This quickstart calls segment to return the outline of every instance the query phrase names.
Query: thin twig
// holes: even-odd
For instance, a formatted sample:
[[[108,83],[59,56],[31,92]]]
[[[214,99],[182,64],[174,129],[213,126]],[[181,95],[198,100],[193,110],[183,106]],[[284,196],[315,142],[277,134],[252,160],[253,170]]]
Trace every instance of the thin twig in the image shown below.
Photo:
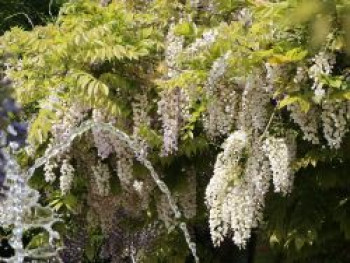
[[[269,120],[266,126],[264,131],[259,138],[259,144],[265,136],[272,123],[274,117],[276,113],[276,108],[275,108],[271,115]]]
[[[52,19],[53,17],[52,12],[51,7],[52,9],[53,1],[55,0],[50,0],[49,5],[49,14],[51,17]]]
[[[35,26],[34,25],[34,24],[28,15],[29,14],[27,14],[23,12],[19,12],[19,13],[14,14],[7,17],[2,21],[4,21],[8,20],[16,16],[20,15],[24,15],[31,26],[33,30]]]

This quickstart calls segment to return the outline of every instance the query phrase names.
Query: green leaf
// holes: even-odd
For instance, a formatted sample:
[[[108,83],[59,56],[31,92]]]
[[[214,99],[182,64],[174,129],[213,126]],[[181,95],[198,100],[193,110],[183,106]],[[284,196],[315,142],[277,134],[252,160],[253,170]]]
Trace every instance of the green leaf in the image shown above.
[[[49,241],[49,234],[47,232],[43,232],[43,233],[38,234],[33,237],[27,246],[28,249],[34,249],[42,247],[46,245],[48,245]]]
[[[67,208],[68,210],[72,211],[76,210],[78,203],[78,199],[72,194],[67,194],[64,198],[63,203],[64,201],[64,204]]]
[[[282,100],[280,102],[278,106],[279,109],[283,108],[288,105],[296,103],[300,104],[299,105],[301,110],[306,113],[310,110],[311,104],[311,103],[306,97],[301,95],[299,95],[289,96],[291,95],[287,96]]]
[[[186,22],[182,22],[184,23],[177,24],[174,31],[176,35],[190,36],[194,34],[194,28],[192,23]]]

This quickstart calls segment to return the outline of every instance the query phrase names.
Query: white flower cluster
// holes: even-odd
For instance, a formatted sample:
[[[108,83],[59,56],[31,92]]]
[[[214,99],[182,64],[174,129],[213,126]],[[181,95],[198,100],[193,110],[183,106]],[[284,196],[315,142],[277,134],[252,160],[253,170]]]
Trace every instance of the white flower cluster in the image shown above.
[[[64,159],[60,168],[61,175],[60,178],[60,187],[62,194],[66,194],[70,191],[72,184],[74,176],[74,172],[75,170],[73,166],[71,165],[67,159]]]
[[[211,29],[207,31],[206,31],[203,33],[201,38],[197,38],[194,42],[187,46],[185,50],[184,49],[184,54],[190,57],[193,56],[197,55],[199,52],[209,48],[215,41],[218,35],[218,29]]]
[[[240,177],[242,171],[239,163],[243,152],[247,144],[247,134],[243,131],[234,131],[227,139],[223,145],[223,151],[218,156],[214,168],[214,174],[209,183],[206,189],[206,203],[209,208],[209,225],[212,238],[215,245],[219,245],[223,240],[228,230],[226,225],[222,221],[224,211],[222,206],[226,197],[229,186]]]
[[[252,229],[256,228],[262,219],[266,193],[268,192],[271,178],[273,178],[273,182],[275,187],[275,191],[285,194],[290,192],[293,184],[293,173],[291,169],[291,163],[295,157],[296,147],[294,137],[288,135],[286,138],[274,138],[270,137],[263,143],[254,141],[252,146],[249,142],[251,139],[246,132],[239,130],[232,133],[227,139],[223,145],[224,150],[218,156],[214,168],[214,174],[207,187],[206,192],[206,203],[209,208],[209,225],[212,239],[215,246],[219,245],[227,235],[231,235],[235,244],[240,247],[245,247],[251,235]],[[244,162],[246,154],[249,158]]]
[[[290,111],[290,115],[292,119],[299,127],[303,133],[303,139],[309,141],[314,144],[318,144],[320,143],[318,133],[319,125],[319,121],[320,117],[318,113],[317,108],[313,108],[308,111],[307,113],[303,112],[298,104],[291,104],[286,107]]]
[[[151,178],[147,177],[146,178],[138,179],[134,179],[132,183],[131,189],[137,194],[138,198],[138,207],[140,211],[144,211],[148,209],[152,199],[152,195],[155,185]],[[130,190],[129,193],[133,193]]]
[[[225,235],[229,231],[233,231],[233,240],[236,245],[241,248],[245,247],[251,235],[251,230],[257,227],[263,216],[263,210],[265,202],[265,195],[269,188],[269,183],[271,176],[271,172],[269,168],[269,163],[259,145],[257,145],[250,154],[246,164],[243,176],[242,181],[235,185],[229,187],[222,206],[222,222]]]
[[[271,95],[265,86],[262,80],[257,75],[256,79],[251,76],[247,79],[242,96],[241,105],[239,113],[239,128],[249,131],[260,131],[264,130],[268,120],[267,106],[270,102]]]
[[[211,96],[211,100],[208,100],[207,111],[204,117],[203,122],[204,127],[208,135],[213,138],[223,135],[227,135],[231,130],[235,122],[238,108],[238,95],[235,91],[232,86],[217,85],[217,89],[215,95]]]
[[[53,183],[56,179],[56,175],[54,171],[57,167],[58,169],[58,163],[54,160],[49,160],[49,161],[45,163],[44,168],[44,175],[45,181],[49,183]]]
[[[294,179],[294,173],[291,168],[291,162],[295,159],[296,151],[296,146],[294,138],[287,136],[289,137],[282,138],[268,137],[265,141],[263,146],[265,153],[268,157],[271,167],[273,178],[273,183],[275,192],[279,192],[285,195],[291,192],[292,190]]]
[[[299,84],[306,80],[307,78],[307,70],[303,67],[299,66],[298,68],[297,66],[295,77],[294,75],[293,81],[294,83]]]
[[[93,130],[92,128],[93,137],[95,142],[95,146],[97,147],[98,154],[100,158],[104,159],[108,157],[114,150],[111,139],[109,133],[98,128],[94,128]],[[105,123],[106,122],[110,123],[114,123],[114,120],[107,118],[105,114],[100,110],[94,109],[92,113],[92,117],[93,121]]]
[[[326,101],[322,103],[322,112],[321,116],[324,136],[327,141],[329,147],[336,149],[339,149],[341,145],[343,139],[348,130],[348,124],[347,126],[349,120],[350,112],[349,102],[328,102]]]
[[[309,68],[308,72],[309,76],[314,82],[312,89],[314,90],[315,96],[316,101],[321,101],[321,100],[325,95],[325,91],[323,88],[323,83],[321,83],[321,79],[322,75],[327,75],[331,74],[333,66],[335,63],[335,57],[333,54],[326,52],[322,51],[316,55],[312,60],[314,64]]]
[[[138,148],[137,153],[138,157],[143,159],[147,157],[149,145],[148,144],[142,137],[141,133],[141,129],[144,127],[150,127],[151,121],[149,114],[148,116],[147,108],[149,104],[148,105],[147,95],[145,94],[139,94],[135,96],[135,102],[132,103],[133,117],[133,138],[135,142],[135,146]]]
[[[203,121],[204,127],[208,135],[213,138],[217,137],[221,135],[228,135],[235,121],[235,117],[237,104],[237,95],[235,91],[232,86],[220,85],[219,81],[222,78],[226,71],[227,66],[227,62],[229,58],[231,53],[227,52],[222,56],[215,60],[209,73],[208,79],[205,88],[206,97],[208,102],[206,112]]]
[[[185,122],[189,117],[189,97],[183,89],[179,88],[172,88],[174,89],[164,90],[160,93],[161,98],[158,102],[158,113],[160,116],[162,122],[163,134],[163,140],[162,155],[166,156],[173,153],[177,151],[178,147],[178,142],[179,134],[180,130]]]
[[[110,192],[110,183],[109,181],[111,176],[110,173],[109,169],[107,165],[100,162],[99,161],[97,165],[92,167],[93,177],[95,184],[96,182],[96,187],[97,193],[101,196],[107,196]]]
[[[54,139],[59,142],[67,140],[72,128],[76,127],[86,116],[86,113],[87,109],[83,106],[79,104],[74,104],[69,107],[67,111],[59,111],[55,114],[60,118],[60,121],[54,123],[51,129],[52,134]]]
[[[231,54],[231,51],[228,51],[222,56],[215,60],[212,65],[211,70],[210,70],[206,86],[206,89],[209,94],[213,92],[215,90],[215,86],[219,79],[225,74],[228,64],[227,64]]]
[[[53,137],[52,137],[48,146],[46,149],[46,153],[52,150],[56,143],[57,142],[67,141],[69,136],[72,129],[80,124],[86,116],[87,109],[83,106],[79,104],[74,104],[68,108],[66,112],[62,111],[57,111],[57,116],[59,117],[59,121],[55,122],[52,126],[51,130]],[[61,159],[68,159],[65,161],[69,162],[68,158],[69,152],[65,151],[66,152],[62,152],[53,159],[51,159],[44,164],[45,180],[47,182],[54,182],[56,178],[54,171],[54,169],[58,168],[60,163]],[[67,170],[64,170],[68,167],[63,168],[64,173],[60,172],[64,175]],[[61,179],[64,183],[67,178],[65,179]],[[70,168],[74,170],[73,166]],[[62,188],[65,189],[65,187]]]
[[[134,180],[133,185],[134,190],[141,195],[143,191],[144,187],[144,183],[143,182],[138,180]]]
[[[122,186],[125,190],[129,190],[131,183],[132,185],[133,173],[133,160],[134,156],[130,149],[129,148],[126,142],[114,138],[113,142],[112,143],[117,159],[117,174]]]
[[[168,69],[168,73],[167,76],[168,78],[172,78],[178,75],[179,70],[178,67],[177,59],[180,53],[182,52],[184,43],[184,37],[182,36],[176,36],[174,30],[175,32],[175,24],[171,24],[169,28],[168,33],[166,39],[165,58],[165,62]]]
[[[162,124],[163,132],[163,142],[162,155],[166,156],[176,151],[178,147],[178,141],[179,131],[183,123],[189,116],[189,98],[183,89],[178,87],[160,92],[160,99],[158,102],[158,109],[157,113],[159,114]],[[168,70],[166,78],[170,79],[173,78],[179,74],[178,64],[177,60],[179,55],[183,50],[184,38],[183,36],[176,36],[174,32],[175,28],[175,24],[171,24],[166,39],[165,60]]]
[[[128,189],[132,182],[133,172],[133,158],[134,156],[126,142],[119,140],[112,134],[108,131],[101,129],[97,127],[92,130],[94,138],[95,144],[98,150],[98,154],[103,160],[111,155],[109,154],[115,153],[117,158],[117,169],[116,171],[120,180],[121,184],[123,188]],[[104,113],[99,110],[94,109],[92,118],[96,122],[115,124],[115,120],[107,117]]]

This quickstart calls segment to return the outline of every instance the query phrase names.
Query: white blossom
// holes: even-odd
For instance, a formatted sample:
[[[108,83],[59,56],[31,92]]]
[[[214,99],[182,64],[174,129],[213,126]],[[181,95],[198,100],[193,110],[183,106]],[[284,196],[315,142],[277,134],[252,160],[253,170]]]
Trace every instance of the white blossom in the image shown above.
[[[198,53],[207,49],[210,48],[217,38],[218,34],[218,29],[212,29],[205,31],[202,35],[202,37],[198,38],[193,42],[189,45],[188,45],[184,51],[184,54],[190,57],[197,55]]]
[[[304,67],[298,66],[300,67],[297,67],[296,71],[296,75],[294,76],[293,81],[295,84],[299,84],[306,80],[307,78],[307,71]]]
[[[290,111],[290,115],[292,119],[299,127],[303,133],[303,139],[309,141],[314,144],[320,144],[318,132],[319,126],[320,116],[319,116],[317,108],[311,108],[307,113],[303,112],[298,104],[291,104],[286,107]]]
[[[190,6],[195,9],[196,8],[199,6],[202,1],[203,0],[190,0]]]
[[[58,164],[53,160],[49,160],[51,161],[46,162],[44,166],[44,173],[45,181],[49,183],[51,183],[55,181],[56,179],[56,175],[54,171],[58,166]]]
[[[117,160],[117,174],[122,186],[125,190],[128,190],[132,183],[133,175],[133,160],[134,156],[131,150],[127,144],[123,141],[119,140],[115,137],[113,141],[112,140],[112,145],[116,154]]]
[[[205,93],[207,101],[207,109],[204,115],[203,123],[206,131],[210,137],[214,138],[223,135],[228,135],[235,121],[235,116],[237,112],[237,102],[238,96],[232,86],[224,85],[220,84],[220,81],[226,72],[228,60],[230,57],[231,52],[228,52],[214,61],[208,77],[207,82],[205,86]]]
[[[324,138],[327,140],[328,146],[332,148],[339,149],[341,145],[343,139],[345,135],[348,131],[348,127],[347,125],[349,118],[348,119],[349,113],[349,102],[341,102],[337,101],[333,102],[328,102],[326,101],[322,103],[322,112],[321,116],[323,129]]]
[[[223,146],[225,150],[219,154],[214,169],[214,174],[206,190],[206,202],[209,208],[209,223],[211,235],[214,245],[218,246],[223,241],[225,236],[231,235],[235,244],[240,247],[245,247],[247,242],[250,238],[252,229],[257,227],[262,218],[262,212],[264,205],[264,198],[269,186],[269,181],[271,177],[271,172],[269,168],[269,163],[264,154],[259,143],[255,144],[249,153],[248,158],[244,166],[242,157],[248,146],[248,138],[245,132],[241,131],[236,131],[228,138]]]
[[[258,77],[249,76],[246,82],[242,96],[239,114],[239,128],[249,131],[263,131],[265,128],[268,121],[269,117],[267,110],[267,106],[270,102],[271,93],[267,89],[262,80]]]
[[[295,158],[296,150],[296,146],[295,141],[291,136],[287,136],[289,137],[281,138],[269,137],[265,140],[263,148],[269,160],[272,172],[273,177],[273,181],[275,192],[280,192],[285,195],[291,192],[294,180],[294,173],[291,167],[291,163]]]
[[[168,33],[166,37],[165,50],[165,62],[168,69],[167,77],[172,78],[179,74],[177,73],[179,72],[177,59],[179,55],[182,51],[183,50],[184,38],[183,36],[179,36],[175,35],[175,24],[171,24],[169,28]]]
[[[189,100],[188,96],[183,89],[178,87],[171,89],[160,91],[160,99],[158,102],[158,113],[162,122],[163,134],[163,140],[162,155],[166,156],[177,151],[179,132],[183,123],[189,116],[188,110],[189,104]],[[166,39],[165,60],[168,70],[167,74],[164,78],[170,79],[176,77],[179,73],[178,63],[177,61],[178,57],[183,50],[184,38],[183,36],[176,36],[174,31],[175,29],[175,25],[171,23]]]
[[[251,26],[253,22],[253,15],[251,11],[247,8],[243,8],[238,12],[237,17],[237,19],[247,27]]]
[[[143,190],[144,183],[143,182],[138,180],[134,180],[133,184],[133,188],[136,189],[134,190],[140,194],[142,194]]]
[[[166,156],[175,152],[178,150],[178,144],[179,134],[180,130],[189,117],[189,98],[183,89],[179,88],[174,88],[169,90],[163,90],[160,94],[161,98],[158,102],[158,113],[160,117],[162,123],[163,133],[163,140],[162,155]]]
[[[148,103],[147,96],[146,94],[139,94],[135,96],[135,100],[132,104],[133,116],[133,137],[135,144],[135,145],[138,149],[137,151],[137,155],[141,158],[146,158],[148,153],[149,146],[145,139],[142,138],[141,131],[142,128],[146,128],[150,127],[151,121],[151,119],[147,112]]]
[[[112,140],[109,133],[98,128],[94,128],[92,131],[95,144],[97,148],[98,154],[100,158],[104,159],[108,157],[114,150],[112,143]],[[92,119],[96,122],[103,122],[114,123],[114,120],[106,117],[106,116],[107,115],[100,110],[94,109],[92,113]]]
[[[313,89],[315,93],[315,98],[316,102],[320,102],[325,95],[325,91],[323,87],[323,83],[321,81],[321,77],[324,75],[330,75],[332,71],[333,67],[335,63],[335,56],[329,52],[321,51],[312,59],[313,65],[309,68],[308,72],[309,76],[314,82],[312,87],[312,91]]]
[[[45,151],[46,154],[53,149],[55,145],[63,141],[67,141],[72,129],[77,126],[83,121],[86,116],[87,108],[80,104],[74,103],[64,111],[65,110],[57,110],[56,113],[58,117],[60,117],[58,121],[53,124],[51,128],[52,138],[51,138],[48,146]],[[44,168],[44,174],[46,182],[54,182],[56,178],[54,171],[54,169],[58,168],[61,159],[63,159],[69,155],[69,151],[62,152],[54,158],[45,163]],[[63,180],[63,189],[68,189],[69,181],[68,175],[66,175],[66,179],[64,178],[59,180]],[[67,167],[63,167],[64,172]],[[66,190],[62,190],[63,193]]]
[[[111,176],[107,165],[100,162],[98,162],[98,164],[92,167],[93,177],[94,181],[96,184],[97,193],[102,196],[107,196],[110,192],[110,183],[109,181]]]
[[[269,188],[269,183],[271,176],[271,172],[269,168],[269,164],[265,157],[263,152],[260,148],[260,145],[255,145],[248,158],[243,176],[242,181],[229,188],[228,193],[222,206],[223,214],[223,229],[228,232],[228,231],[233,232],[233,240],[236,245],[241,248],[244,248],[251,236],[252,229],[257,227],[263,216],[263,210],[265,202],[265,196]]]
[[[243,131],[234,131],[227,139],[223,145],[223,151],[218,156],[214,168],[214,173],[206,189],[205,201],[209,208],[209,225],[213,242],[215,245],[219,245],[223,241],[224,237],[227,233],[227,226],[222,221],[223,213],[222,206],[225,200],[230,183],[231,183],[238,179],[242,171],[239,165],[239,161],[241,158],[242,153],[246,146],[247,142],[247,134]]]
[[[64,159],[60,168],[61,175],[60,178],[60,187],[62,194],[67,194],[70,190],[72,185],[74,174],[75,169],[74,168],[69,162],[67,159]]]
[[[79,125],[83,120],[86,116],[86,113],[87,109],[83,106],[79,104],[73,104],[65,111],[58,111],[56,114],[60,117],[59,121],[55,122],[52,126],[51,131],[53,135],[54,140],[58,142],[67,140],[69,135],[70,135],[71,129]]]

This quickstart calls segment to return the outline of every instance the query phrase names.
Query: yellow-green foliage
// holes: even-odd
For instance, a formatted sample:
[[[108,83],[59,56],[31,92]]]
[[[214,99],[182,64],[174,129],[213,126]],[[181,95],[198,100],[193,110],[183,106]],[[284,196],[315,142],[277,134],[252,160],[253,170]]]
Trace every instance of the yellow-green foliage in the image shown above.
[[[298,154],[293,167],[305,181],[297,180],[297,187],[289,199],[272,197],[271,205],[267,210],[267,230],[271,243],[277,244],[281,250],[296,251],[314,245],[324,226],[320,223],[327,220],[338,222],[348,238],[350,234],[348,220],[350,214],[339,212],[349,196],[334,171],[329,166],[325,177],[315,175],[314,167],[325,164],[341,166],[339,160],[348,160],[350,146],[343,146],[339,151],[305,143],[301,138],[301,131],[290,118],[287,106],[298,104],[302,112],[307,114],[312,109],[321,110],[322,101],[335,102],[350,101],[349,61],[350,42],[349,25],[349,0],[283,0],[279,1],[251,0],[215,0],[201,1],[204,7],[192,8],[189,1],[166,0],[144,1],[129,1],[115,0],[103,8],[98,1],[78,0],[65,4],[55,22],[42,27],[36,27],[30,32],[15,27],[0,38],[0,54],[11,66],[7,72],[14,81],[16,97],[26,110],[27,116],[31,121],[29,139],[34,146],[40,146],[49,138],[52,125],[60,118],[54,112],[58,108],[64,112],[66,106],[78,102],[104,111],[127,124],[132,123],[131,108],[136,94],[148,93],[150,100],[151,127],[141,126],[139,132],[153,150],[150,157],[162,172],[169,167],[180,167],[192,162],[198,165],[195,169],[210,169],[222,139],[210,140],[203,130],[202,118],[211,99],[204,95],[210,71],[215,60],[230,52],[227,69],[220,83],[242,94],[242,87],[236,83],[245,82],[250,75],[266,75],[266,64],[278,67],[283,72],[274,84],[275,91],[271,99],[276,101],[277,106],[268,105],[268,113],[275,117],[262,135],[269,133],[278,136],[292,130],[298,133]],[[166,159],[157,155],[162,144],[160,119],[156,112],[158,99],[162,90],[176,88],[190,91],[189,116],[180,131],[178,152]],[[332,74],[319,77],[327,95],[321,100],[315,99],[311,78],[301,84],[296,84],[294,78],[298,68],[309,69],[315,55],[326,50],[337,57]],[[184,51],[176,58],[179,74],[171,78],[166,77],[168,70],[164,57],[168,27],[175,22],[175,35],[184,37]],[[217,30],[218,34],[213,44],[198,51],[195,55],[186,53],[186,48],[204,33],[211,30]],[[237,18],[241,9],[250,11],[250,18]],[[306,213],[319,202],[325,206],[320,211]],[[56,198],[53,205],[64,207],[64,202]],[[337,187],[346,193],[340,197],[336,193]],[[180,180],[170,172],[169,181]],[[303,218],[304,214],[317,218],[317,222],[312,218]],[[324,188],[329,197],[321,196]],[[299,207],[300,198],[307,200]],[[215,10],[204,9],[211,4]],[[198,155],[203,152],[208,160]],[[337,178],[328,182],[325,178]],[[58,99],[61,103],[56,103],[52,98]],[[39,244],[44,237],[38,237]],[[315,177],[307,178],[308,173]]]

